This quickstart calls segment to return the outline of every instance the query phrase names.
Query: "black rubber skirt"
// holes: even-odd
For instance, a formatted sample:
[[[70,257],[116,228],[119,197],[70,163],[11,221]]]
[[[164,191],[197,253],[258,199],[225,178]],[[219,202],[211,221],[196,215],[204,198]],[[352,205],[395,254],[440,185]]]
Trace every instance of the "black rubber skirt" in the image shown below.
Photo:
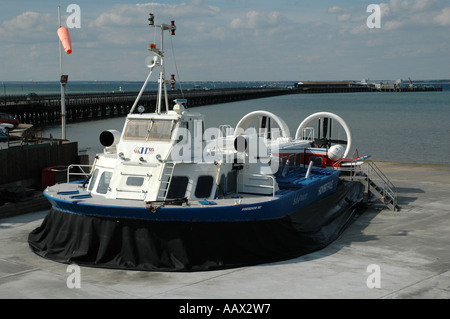
[[[229,222],[177,222],[124,219],[110,219],[69,213],[51,209],[41,225],[29,234],[28,241],[33,252],[40,256],[57,262],[96,267],[135,270],[162,271],[203,271],[246,266],[295,258],[325,247],[337,238],[362,210],[363,189],[360,183],[348,182],[339,186],[336,193],[299,211],[279,219],[269,220]]]

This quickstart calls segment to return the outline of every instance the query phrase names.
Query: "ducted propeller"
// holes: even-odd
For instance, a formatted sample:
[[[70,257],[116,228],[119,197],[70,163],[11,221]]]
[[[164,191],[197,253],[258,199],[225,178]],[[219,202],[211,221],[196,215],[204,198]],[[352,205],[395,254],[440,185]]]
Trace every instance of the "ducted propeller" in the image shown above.
[[[299,126],[297,130],[295,138],[298,139],[303,139],[303,132],[305,128],[310,127],[309,124],[314,121],[318,119],[318,130],[317,137],[313,140],[315,144],[319,147],[324,148],[331,148],[333,143],[334,144],[346,145],[344,157],[346,157],[350,151],[351,147],[351,135],[350,130],[342,118],[341,118],[335,114],[327,112],[320,112],[311,115],[304,120]],[[345,131],[346,139],[337,139],[332,137],[332,128],[333,120],[338,122],[342,127]]]

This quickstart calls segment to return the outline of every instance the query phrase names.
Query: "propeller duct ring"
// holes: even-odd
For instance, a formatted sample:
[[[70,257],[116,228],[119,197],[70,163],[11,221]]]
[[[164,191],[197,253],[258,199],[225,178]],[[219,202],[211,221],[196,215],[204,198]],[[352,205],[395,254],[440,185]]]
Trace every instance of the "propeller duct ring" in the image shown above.
[[[350,129],[344,120],[336,114],[328,112],[319,112],[311,115],[304,119],[299,126],[296,132],[295,139],[301,139],[303,130],[307,127],[309,123],[315,120],[322,118],[330,118],[338,122],[342,126],[345,131],[347,138],[347,143],[345,151],[343,158],[346,158],[350,152],[352,144],[352,138]]]

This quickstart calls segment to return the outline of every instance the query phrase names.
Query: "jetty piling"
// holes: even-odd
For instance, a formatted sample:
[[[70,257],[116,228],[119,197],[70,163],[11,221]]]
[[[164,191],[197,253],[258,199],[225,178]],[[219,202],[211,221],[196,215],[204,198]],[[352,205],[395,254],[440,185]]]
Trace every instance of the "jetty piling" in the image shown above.
[[[442,91],[442,87],[435,87],[431,86],[425,87],[420,86],[403,88],[399,87],[389,87],[377,88],[373,86],[359,84],[352,82],[300,82],[290,88],[272,87],[237,88],[225,89],[195,90],[183,92],[179,90],[173,90],[168,92],[170,102],[179,98],[187,99],[187,108],[192,107],[276,96],[290,94],[340,93],[361,92],[410,92],[433,91]],[[109,93],[94,93],[86,94],[70,93],[66,95],[66,118],[68,122],[124,116],[129,113],[138,93],[134,92],[127,93],[123,92]],[[37,126],[43,126],[61,122],[61,99],[59,95],[6,96],[0,97],[0,112],[12,113],[23,123],[28,123]],[[138,104],[145,107],[145,112],[153,112],[156,108],[156,91],[150,91],[143,94]]]
[[[66,117],[68,122],[80,121],[120,116],[124,116],[129,113],[137,95],[137,92],[127,93],[118,93],[66,94]],[[22,123],[29,123],[35,125],[43,125],[56,123],[60,121],[60,109],[61,101],[59,95],[47,95],[43,96],[35,96],[31,99],[28,97],[5,97],[0,105],[0,112],[5,112],[14,114]],[[187,98],[187,107],[193,107],[212,104],[232,102],[295,93],[294,90],[285,88],[236,88],[234,89],[196,90],[183,93],[177,89],[168,93],[170,101],[180,98]],[[156,92],[145,92],[138,103],[145,107],[145,112],[153,112],[156,107]]]

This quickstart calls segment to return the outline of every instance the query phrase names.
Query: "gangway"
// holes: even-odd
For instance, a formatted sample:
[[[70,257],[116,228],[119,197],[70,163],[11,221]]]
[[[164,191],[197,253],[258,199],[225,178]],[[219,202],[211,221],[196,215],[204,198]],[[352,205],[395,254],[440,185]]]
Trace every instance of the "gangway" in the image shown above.
[[[380,201],[390,209],[397,212],[399,210],[397,193],[396,188],[393,184],[377,166],[372,160],[364,160],[363,165],[350,165],[338,167],[342,172],[341,177],[342,179],[352,181],[360,181],[365,187],[366,200],[368,201],[373,194],[376,198],[376,201]]]

